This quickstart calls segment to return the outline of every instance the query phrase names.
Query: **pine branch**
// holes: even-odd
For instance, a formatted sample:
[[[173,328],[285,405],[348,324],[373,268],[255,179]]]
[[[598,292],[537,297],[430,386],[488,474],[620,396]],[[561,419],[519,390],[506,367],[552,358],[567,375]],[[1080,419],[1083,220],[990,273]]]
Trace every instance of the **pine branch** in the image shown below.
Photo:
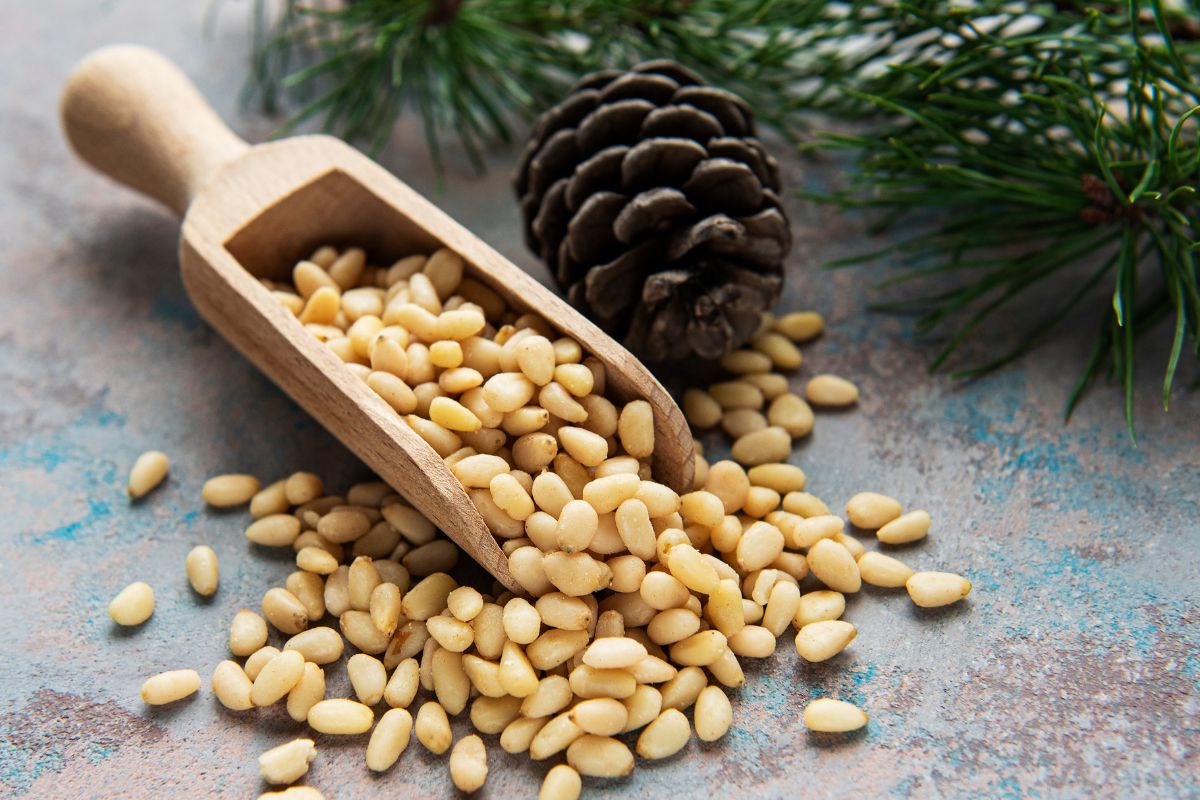
[[[405,108],[417,111],[436,164],[444,135],[454,134],[478,164],[485,146],[511,137],[511,124],[561,97],[573,80],[594,69],[624,67],[648,58],[672,58],[747,99],[760,117],[806,149],[850,152],[856,166],[846,187],[814,199],[878,212],[877,229],[907,230],[936,212],[941,221],[931,229],[852,262],[884,261],[898,268],[882,287],[924,280],[934,288],[915,300],[881,302],[879,309],[918,313],[918,333],[949,333],[947,346],[931,360],[934,370],[958,358],[959,347],[996,314],[1023,324],[1021,310],[1048,294],[1046,281],[1075,282],[1044,319],[1029,321],[1024,338],[1010,351],[951,374],[970,378],[1000,368],[1048,339],[1082,305],[1109,293],[1096,348],[1066,406],[1068,416],[1094,378],[1106,374],[1124,387],[1128,429],[1133,432],[1134,341],[1164,319],[1172,328],[1172,344],[1165,358],[1162,397],[1165,409],[1180,363],[1200,355],[1197,184],[1200,163],[1196,110],[1200,100],[1200,20],[1191,0],[1165,8],[1161,1],[1016,3],[988,0],[950,4],[933,0],[827,3],[808,0],[584,0],[551,4],[529,0],[285,0],[281,14],[268,22],[264,0],[256,0],[255,59],[250,89],[270,108],[286,93],[304,99],[288,126],[316,118],[325,129],[380,147]],[[859,134],[823,134],[801,143],[815,112],[859,123]]]
[[[1059,302],[1045,319],[1033,323],[1013,351],[953,375],[972,378],[1000,367],[1039,344],[1106,280],[1111,288],[1111,315],[1104,318],[1098,345],[1065,409],[1069,416],[1087,384],[1105,372],[1124,387],[1127,426],[1133,437],[1134,341],[1157,321],[1170,318],[1174,339],[1165,361],[1162,394],[1165,410],[1183,352],[1200,353],[1200,308],[1195,250],[1200,245],[1195,195],[1200,160],[1194,116],[1200,103],[1196,71],[1200,58],[1193,17],[1167,17],[1160,4],[1134,2],[1124,7],[1066,3],[1018,14],[999,1],[946,11],[942,3],[855,4],[879,39],[861,53],[823,61],[820,90],[805,99],[815,107],[875,121],[862,136],[825,135],[810,147],[853,150],[859,168],[848,188],[819,198],[842,206],[880,209],[896,229],[931,208],[943,209],[942,220],[931,233],[908,237],[869,258],[899,263],[912,280],[935,278],[936,289],[916,300],[886,305],[892,311],[917,311],[917,332],[954,331],[930,368],[942,367],[983,321],[999,314],[1018,318],[1045,279],[1067,271],[1080,287]],[[846,33],[832,28],[815,36],[824,43],[845,42]],[[874,74],[872,66],[883,58],[888,66]],[[1174,41],[1172,31],[1184,31],[1186,41]]]

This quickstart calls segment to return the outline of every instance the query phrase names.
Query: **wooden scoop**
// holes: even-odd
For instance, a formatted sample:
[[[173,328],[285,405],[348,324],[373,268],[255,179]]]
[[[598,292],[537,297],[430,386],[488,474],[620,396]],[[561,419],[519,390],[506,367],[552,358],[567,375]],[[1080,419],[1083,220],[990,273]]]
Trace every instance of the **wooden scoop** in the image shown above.
[[[639,361],[571,307],[379,165],[338,139],[326,136],[301,136],[251,147],[228,129],[178,67],[150,49],[115,45],[90,54],[69,78],[60,103],[63,128],[74,150],[93,167],[154,198],[183,217],[180,252],[182,278],[188,294],[205,319],[293,399],[509,589],[521,591],[508,571],[506,559],[469,497],[432,448],[269,293],[257,278],[287,278],[293,265],[323,243],[359,244],[380,263],[446,246],[464,258],[470,275],[498,292],[517,310],[534,311],[605,364],[609,393],[621,400],[644,397],[654,409],[656,446],[652,464],[657,479],[680,491],[690,488],[693,467],[692,438],[681,412],[663,388]]]

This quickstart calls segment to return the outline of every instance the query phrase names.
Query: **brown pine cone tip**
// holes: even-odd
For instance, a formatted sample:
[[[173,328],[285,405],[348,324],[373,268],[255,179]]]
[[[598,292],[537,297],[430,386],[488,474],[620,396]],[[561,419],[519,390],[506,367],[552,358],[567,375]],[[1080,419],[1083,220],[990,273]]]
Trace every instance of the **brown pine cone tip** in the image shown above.
[[[755,136],[752,113],[746,102],[732,93],[702,84],[698,76],[671,61],[646,61],[629,72],[603,71],[583,77],[562,102],[540,116],[518,166],[514,187],[520,199],[527,245],[546,262],[571,303],[640,356],[652,361],[677,360],[694,355],[713,360],[743,344],[758,328],[762,313],[774,304],[782,289],[783,261],[792,243],[789,222],[779,198],[778,163]]]

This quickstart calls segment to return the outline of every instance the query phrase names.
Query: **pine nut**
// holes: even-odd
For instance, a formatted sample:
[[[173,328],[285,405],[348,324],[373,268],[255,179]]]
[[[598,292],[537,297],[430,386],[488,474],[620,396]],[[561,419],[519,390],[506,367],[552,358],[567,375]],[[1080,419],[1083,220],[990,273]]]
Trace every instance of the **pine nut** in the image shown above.
[[[710,385],[708,392],[712,399],[725,411],[741,408],[747,408],[757,410],[763,408],[764,400],[762,392],[753,384],[743,381],[730,381]]]
[[[776,638],[772,631],[762,626],[749,624],[744,626],[734,634],[728,638],[728,646],[735,655],[743,657],[766,658],[774,654],[776,643]]]
[[[744,686],[746,682],[745,674],[736,655],[731,650],[725,649],[717,660],[707,666],[708,670],[717,681],[723,686],[734,689]]]
[[[333,616],[339,617],[350,609],[348,581],[349,575],[349,566],[341,565],[325,580],[324,595],[324,600],[328,613]]]
[[[253,611],[243,609],[236,613],[230,625],[229,644],[230,651],[237,656],[248,656],[264,646],[268,637],[268,630],[265,620]]]
[[[289,716],[298,723],[306,720],[309,712],[313,706],[324,699],[325,691],[325,680],[323,670],[318,666],[310,662],[305,662],[301,678],[289,692],[287,697],[286,706]]]
[[[856,563],[846,547],[828,539],[821,539],[812,546],[808,553],[807,558],[812,574],[832,590],[844,593],[851,593],[859,591],[861,587],[861,576]]]
[[[926,536],[931,524],[930,515],[926,511],[916,510],[904,514],[882,525],[876,532],[878,540],[887,544],[904,544],[920,540]]]
[[[486,749],[481,739],[475,735],[470,735],[461,739],[455,744],[449,759],[449,769],[453,783],[461,791],[470,794],[482,787],[486,780],[488,772]]]
[[[954,603],[968,596],[972,588],[970,581],[956,574],[941,572],[918,572],[908,578],[905,584],[910,597],[916,605],[926,608],[940,607]]]
[[[789,492],[783,499],[783,510],[805,518],[824,515],[830,515],[830,510],[826,504],[818,498],[808,492]]]
[[[214,507],[221,508],[229,508],[243,505],[249,502],[259,492],[260,482],[255,476],[243,474],[225,474],[208,479],[203,486],[202,495],[204,502]]]
[[[821,515],[793,521],[788,531],[788,545],[797,549],[812,548],[821,540],[836,538],[843,531],[845,523],[842,519],[832,515]]]
[[[356,540],[367,533],[371,528],[373,523],[368,515],[360,510],[349,508],[336,508],[320,517],[317,527],[318,533],[328,541],[340,544]]]
[[[596,777],[620,777],[630,774],[634,767],[633,754],[623,742],[613,738],[584,734],[572,742],[567,748],[567,763],[581,774]]]
[[[455,715],[461,713],[469,699],[472,686],[464,670],[460,653],[436,646],[436,642],[429,642],[435,645],[430,664],[430,671],[434,691],[438,701],[448,714]]]
[[[407,708],[414,698],[419,686],[419,664],[414,658],[404,658],[395,668],[384,689],[383,699],[393,708]]]
[[[260,755],[258,760],[261,777],[267,782],[274,784],[289,784],[301,778],[308,770],[310,764],[316,755],[315,742],[310,739],[297,739],[269,750]]]
[[[897,588],[905,586],[908,579],[913,575],[914,571],[902,562],[894,558],[874,552],[861,555],[857,560],[862,579],[865,583],[886,588]]]
[[[140,692],[142,700],[149,705],[163,705],[183,699],[195,693],[200,687],[201,681],[197,671],[189,669],[182,669],[160,673],[148,679],[142,684]]]
[[[594,698],[579,702],[570,712],[573,720],[585,733],[601,736],[613,736],[623,731],[628,719],[628,711],[621,701],[610,698]]]
[[[693,546],[681,544],[670,549],[667,556],[667,565],[672,576],[690,590],[704,594],[710,593],[716,589],[719,579],[717,571],[701,553]]]
[[[651,760],[666,758],[680,751],[687,743],[691,735],[691,727],[685,715],[677,709],[668,708],[645,728],[637,739],[637,753],[640,757]]]
[[[838,592],[826,590],[821,590],[807,593],[801,596],[799,605],[793,623],[798,629],[812,623],[825,620],[835,620],[841,617],[845,609],[845,596]]]
[[[534,760],[543,760],[561,752],[585,734],[574,721],[569,713],[562,713],[548,721],[537,733],[530,742],[529,753]]]
[[[457,588],[457,583],[450,575],[438,572],[426,577],[410,589],[404,596],[402,604],[402,612],[407,619],[425,621],[441,612],[446,606],[446,601],[450,592]]]
[[[643,659],[647,654],[645,646],[635,640],[623,637],[597,638],[583,653],[583,663],[597,669],[622,669],[631,667]]]
[[[301,632],[307,628],[309,622],[307,612],[303,605],[292,593],[283,588],[276,587],[269,590],[264,596],[262,602],[263,616],[275,627],[283,633],[291,635]]]
[[[777,637],[783,634],[796,615],[800,605],[801,594],[797,585],[782,580],[772,588],[763,614],[762,625]]]
[[[282,698],[297,684],[303,675],[304,657],[298,651],[285,650],[274,655],[262,668],[253,681],[251,692],[251,699],[255,706],[262,707],[270,705]]]
[[[752,350],[736,350],[725,355],[719,361],[720,365],[728,371],[737,374],[761,373],[769,371],[773,365],[771,359],[763,353]]]
[[[575,597],[587,595],[606,587],[611,578],[611,573],[603,563],[594,559],[585,552],[568,553],[564,552],[553,552],[545,555],[542,560],[545,576],[554,587],[565,594]]]
[[[312,787],[306,786],[292,786],[280,791],[261,793],[256,800],[324,800],[324,795],[318,790]]]
[[[804,724],[812,731],[837,733],[853,731],[864,727],[868,722],[868,716],[861,709],[847,702],[830,698],[822,698],[813,701],[806,706],[803,716]]]
[[[296,565],[305,572],[320,575],[329,575],[336,571],[339,565],[337,559],[327,551],[314,546],[305,546],[298,551],[296,557]]]
[[[452,740],[452,733],[446,712],[438,702],[430,701],[423,704],[418,711],[414,725],[414,729],[417,739],[431,752],[438,755],[445,753],[450,747]]]
[[[599,669],[582,664],[570,671],[569,680],[571,688],[575,695],[585,699],[604,697],[623,699],[630,696],[635,692],[637,683],[631,672],[621,669]]]
[[[820,406],[829,407],[843,407],[851,405],[857,402],[859,394],[858,388],[852,383],[835,375],[827,374],[820,374],[811,379],[806,386],[805,395],[809,403]]]
[[[767,419],[770,425],[781,427],[791,436],[795,438],[801,438],[810,434],[813,428],[815,419],[812,409],[804,399],[793,393],[788,392],[778,396],[771,401],[767,411]]]
[[[504,372],[494,375],[483,384],[484,396],[487,404],[498,412],[505,413],[512,412],[526,405],[532,398],[536,390],[535,385],[521,373]]]
[[[452,617],[440,616],[434,616],[426,621],[426,626],[429,633],[442,647],[453,652],[460,653],[466,650],[473,642],[474,632],[472,627],[468,624]]]
[[[297,472],[287,478],[285,484],[285,495],[288,503],[293,506],[303,505],[321,496],[324,490],[324,485],[319,477],[311,473]]]
[[[759,486],[751,486],[743,505],[743,514],[753,518],[761,518],[777,509],[780,499],[779,493],[771,489]]]
[[[516,754],[528,751],[534,738],[548,720],[544,718],[534,718],[518,717],[509,724],[501,734],[499,741],[502,749],[507,753]]]
[[[137,500],[145,496],[163,482],[169,470],[169,459],[165,454],[159,451],[147,451],[138,457],[130,472],[127,487],[128,494],[131,500]]]
[[[304,660],[320,665],[331,663],[338,660],[342,656],[344,645],[342,636],[332,628],[326,627],[315,627],[301,632],[291,637],[284,645],[284,650],[294,650],[300,653]]]
[[[752,467],[746,474],[752,487],[764,487],[772,490],[782,495],[792,492],[802,491],[806,484],[806,476],[802,469],[794,465],[785,463],[768,463]]]
[[[307,718],[308,724],[315,730],[322,733],[338,735],[353,735],[366,732],[374,722],[374,715],[370,707],[349,699],[328,699],[316,703],[309,711]]]
[[[775,426],[744,434],[734,442],[731,448],[731,454],[734,460],[744,465],[755,465],[786,460],[791,453],[791,438],[785,429]]]
[[[219,579],[218,566],[216,553],[210,547],[202,545],[193,548],[188,554],[185,560],[185,570],[189,581],[194,591],[203,596],[211,596],[217,591]]]
[[[857,494],[848,501],[846,507],[847,515],[851,523],[862,529],[878,529],[898,518],[902,512],[902,507],[899,502],[888,496],[872,492],[863,492]]]
[[[565,451],[573,458],[585,467],[595,467],[602,463],[608,456],[608,443],[604,438],[585,429],[567,426],[559,429],[558,434],[559,441]]]
[[[598,513],[603,514],[614,512],[626,500],[633,499],[641,487],[642,480],[635,474],[620,473],[597,478],[583,487],[583,500],[590,504]]]
[[[796,636],[795,645],[798,653],[809,662],[825,661],[843,650],[853,641],[857,634],[857,629],[853,624],[839,620],[829,620],[810,623],[801,628]]]
[[[808,311],[795,311],[787,314],[775,320],[772,325],[773,330],[777,331],[795,342],[805,342],[815,338],[823,332],[823,318],[819,313]]]
[[[367,706],[374,706],[382,700],[387,681],[386,671],[382,662],[370,655],[361,653],[351,656],[347,663],[347,673],[356,696],[361,703]]]
[[[226,708],[236,711],[246,710],[255,707],[250,696],[252,683],[240,665],[230,660],[225,660],[220,662],[214,670],[211,679],[211,686],[213,693]]]
[[[705,618],[717,629],[728,637],[734,636],[745,624],[741,590],[736,580],[722,579],[712,593],[704,609]]]
[[[584,600],[566,595],[560,592],[553,592],[544,595],[537,600],[535,608],[541,622],[550,627],[566,630],[579,631],[588,630],[594,619],[592,608]]]
[[[551,768],[546,775],[540,788],[537,800],[579,800],[582,786],[580,775],[573,767],[565,764],[560,764]]]
[[[783,534],[776,526],[760,521],[754,523],[744,532],[737,545],[736,556],[738,566],[745,572],[749,572],[766,567],[782,554],[785,542]]]
[[[647,560],[653,557],[656,551],[654,530],[645,502],[635,497],[621,502],[615,514],[615,525],[621,540],[630,553],[643,560]]]
[[[288,511],[288,504],[285,491],[286,481],[280,480],[260,490],[251,498],[249,510],[252,516],[257,519],[273,514],[282,514]]]
[[[749,480],[743,468],[735,462],[726,460],[710,465],[704,484],[704,489],[714,494],[722,501],[726,514],[733,514],[740,510],[749,491],[750,485]]]
[[[725,692],[718,687],[710,686],[702,690],[696,700],[694,714],[696,734],[700,740],[708,742],[719,740],[727,733],[732,723],[732,706]]]
[[[536,547],[526,546],[515,550],[508,556],[508,564],[510,573],[520,586],[529,594],[533,596],[539,596],[554,588],[547,577],[543,563],[543,552]]]
[[[350,643],[363,652],[370,654],[379,654],[386,650],[390,642],[390,637],[379,630],[376,626],[369,613],[352,609],[343,613],[339,618],[339,626],[343,635]]]
[[[292,544],[301,533],[301,522],[290,514],[281,513],[268,515],[257,520],[248,527],[245,532],[246,538],[256,544],[275,547],[288,546]]]
[[[725,650],[727,646],[727,638],[717,630],[708,630],[699,632],[670,646],[669,652],[671,660],[681,666],[707,666],[717,660]]]
[[[108,606],[108,613],[111,619],[119,625],[128,626],[140,625],[150,618],[154,611],[155,601],[153,589],[147,584],[143,582],[136,582],[127,586],[115,596]]]
[[[652,409],[649,403],[643,400],[635,400],[626,404],[620,414],[618,426],[618,436],[622,446],[629,455],[635,458],[649,458],[654,451],[654,422]]]
[[[723,410],[719,402],[710,394],[698,389],[689,389],[684,392],[682,406],[685,416],[692,427],[703,430],[713,427],[721,421]]]
[[[265,645],[247,657],[244,666],[244,670],[252,682],[258,675],[266,664],[277,655],[280,651],[273,646]]]
[[[485,697],[494,699],[508,696],[500,676],[500,663],[485,660],[473,654],[463,656],[463,668],[474,690]],[[512,719],[507,719],[494,730],[489,732],[498,733]],[[492,710],[487,710],[486,714],[492,719]],[[521,701],[514,697],[518,708]],[[473,706],[472,715],[476,713]]]
[[[803,360],[802,354],[788,338],[777,333],[767,332],[755,336],[750,343],[753,348],[768,357],[773,367],[780,369],[794,370],[800,366]]]
[[[626,733],[642,728],[651,721],[657,718],[662,708],[663,699],[660,691],[651,686],[639,685],[631,696],[621,700],[628,713],[628,721],[621,732]]]

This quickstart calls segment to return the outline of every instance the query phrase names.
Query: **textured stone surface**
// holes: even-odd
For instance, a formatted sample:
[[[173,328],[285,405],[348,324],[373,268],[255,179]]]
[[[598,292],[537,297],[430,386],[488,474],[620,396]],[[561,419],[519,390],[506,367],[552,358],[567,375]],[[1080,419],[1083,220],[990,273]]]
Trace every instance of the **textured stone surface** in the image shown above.
[[[1163,336],[1141,344],[1140,447],[1126,441],[1116,389],[1099,387],[1066,427],[1059,412],[1090,342],[1094,319],[1082,319],[1073,335],[995,377],[960,386],[923,372],[928,351],[913,343],[904,320],[863,314],[865,271],[828,274],[803,267],[871,244],[861,222],[793,205],[798,239],[784,305],[821,308],[830,322],[830,333],[806,350],[806,368],[852,376],[864,391],[858,412],[825,415],[793,458],[809,472],[812,490],[838,506],[859,489],[879,489],[933,513],[932,537],[900,555],[914,566],[962,571],[976,583],[970,601],[940,612],[919,611],[897,593],[869,590],[852,599],[847,615],[862,632],[848,652],[823,665],[802,666],[786,639],[773,660],[748,667],[749,684],[734,697],[735,728],[721,744],[698,744],[623,781],[587,782],[587,796],[661,797],[735,791],[747,797],[1196,796],[1200,791],[1198,519],[1200,515],[1200,396],[1178,390],[1169,415],[1156,405]],[[167,708],[147,709],[136,694],[144,676],[164,668],[195,667],[206,677],[225,652],[226,622],[289,572],[287,555],[252,549],[241,536],[244,514],[205,512],[198,498],[203,479],[217,471],[246,470],[271,479],[297,466],[320,466],[335,487],[362,474],[351,457],[209,329],[190,307],[175,270],[176,223],[148,203],[88,172],[68,154],[54,122],[56,93],[73,61],[97,45],[128,39],[153,44],[181,63],[243,135],[261,139],[274,123],[236,111],[234,99],[245,68],[245,3],[185,4],[46,0],[0,6],[0,177],[0,506],[5,512],[0,535],[0,795],[20,797],[252,796],[261,790],[256,754],[301,731],[280,708],[238,715],[222,710],[208,692]],[[415,126],[406,122],[383,161],[517,262],[531,268],[506,180],[513,152],[497,153],[485,178],[453,166],[439,195]],[[445,762],[414,745],[387,775],[373,777],[363,766],[364,741],[317,736],[319,752],[309,776],[330,797],[452,797]],[[826,693],[859,702],[873,715],[869,728],[848,738],[810,735],[799,722],[805,700]],[[505,756],[488,736],[491,766],[485,797],[533,796],[545,767]],[[139,630],[117,630],[103,610],[114,592],[137,578],[155,585],[156,615]],[[135,508],[122,493],[128,466],[147,448],[162,448],[174,459],[169,483]],[[210,543],[221,557],[221,589],[210,602],[194,597],[184,580],[183,557],[198,541]],[[832,165],[809,166],[808,182],[834,179]],[[344,674],[331,671],[330,696],[349,692]],[[210,5],[215,17],[207,39],[202,28]],[[790,186],[801,182],[801,166],[792,162]]]

